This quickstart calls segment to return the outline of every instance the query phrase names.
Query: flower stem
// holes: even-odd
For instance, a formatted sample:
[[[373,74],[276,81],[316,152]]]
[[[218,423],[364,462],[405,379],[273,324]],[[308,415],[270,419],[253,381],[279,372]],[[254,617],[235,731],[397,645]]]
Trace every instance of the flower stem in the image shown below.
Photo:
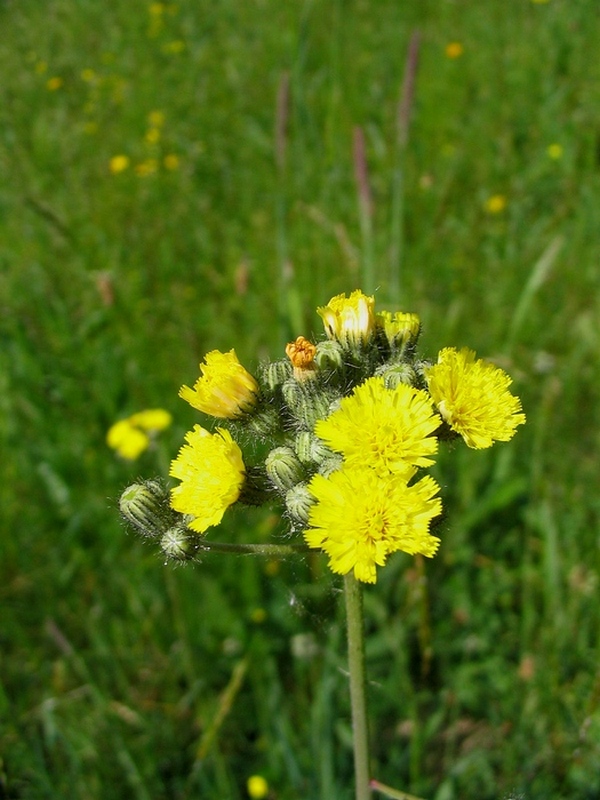
[[[284,544],[280,545],[272,544],[231,543],[202,540],[198,545],[199,552],[211,552],[233,554],[246,554],[273,557],[283,557],[299,553],[307,553],[311,550],[307,545],[301,544]]]
[[[369,783],[369,747],[367,717],[365,671],[364,632],[362,593],[361,586],[352,573],[348,573],[345,577],[344,589],[345,593],[348,645],[348,658],[352,715],[355,774],[355,800],[371,800],[372,795]]]

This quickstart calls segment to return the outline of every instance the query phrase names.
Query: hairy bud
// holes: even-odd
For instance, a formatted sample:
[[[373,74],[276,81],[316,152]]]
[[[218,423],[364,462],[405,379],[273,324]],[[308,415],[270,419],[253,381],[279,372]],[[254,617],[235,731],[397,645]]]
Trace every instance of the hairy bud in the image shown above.
[[[180,516],[169,506],[169,492],[166,486],[159,480],[147,480],[140,483],[135,483],[131,485],[123,492],[119,501],[119,507],[122,517],[141,535],[151,538],[158,538],[162,533],[175,524]]]
[[[287,446],[283,446],[272,449],[265,461],[265,466],[267,475],[273,484],[280,492],[284,493],[293,487],[301,480],[304,475],[304,471],[301,463],[293,449]]]

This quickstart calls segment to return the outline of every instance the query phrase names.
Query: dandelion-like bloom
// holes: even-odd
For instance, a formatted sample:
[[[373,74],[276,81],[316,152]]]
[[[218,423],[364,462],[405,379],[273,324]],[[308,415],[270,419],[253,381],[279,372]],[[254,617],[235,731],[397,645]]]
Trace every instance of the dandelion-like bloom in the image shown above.
[[[254,800],[262,800],[268,796],[269,790],[269,786],[265,778],[260,775],[253,775],[248,778],[247,785],[248,796]]]
[[[429,532],[430,521],[441,513],[441,501],[436,495],[440,488],[429,474],[411,486],[407,485],[416,470],[412,470],[404,479],[393,475],[383,478],[372,469],[344,467],[327,477],[317,474],[311,480],[308,488],[317,501],[311,508],[309,514],[309,527],[303,534],[309,547],[322,549],[329,557],[329,565],[334,573],[346,574],[353,570],[356,579],[368,583],[376,583],[376,566],[383,566],[389,554],[401,550],[413,555],[418,553],[430,557],[434,555],[441,541]]]
[[[364,295],[359,289],[350,294],[349,299],[343,294],[333,297],[326,306],[318,308],[317,312],[322,318],[327,336],[338,341],[346,347],[355,347],[369,340],[375,328],[374,297]]]
[[[188,525],[190,529],[202,533],[212,526],[219,524],[227,508],[238,499],[245,477],[245,470],[241,450],[228,431],[219,428],[214,435],[196,424],[185,436],[186,443],[181,449],[177,457],[171,464],[170,475],[180,480],[180,484],[171,491],[171,505],[177,511],[195,517]]]
[[[502,213],[506,208],[507,204],[507,200],[505,196],[501,194],[496,194],[491,196],[486,200],[484,205],[485,209],[489,214],[494,215]]]
[[[126,155],[120,154],[112,157],[109,162],[109,169],[112,174],[118,174],[124,171],[128,168],[130,164],[130,158]]]
[[[492,364],[476,358],[475,352],[465,347],[459,351],[454,348],[445,348],[439,353],[438,363],[428,369],[426,375],[429,391],[441,415],[451,428],[462,436],[469,447],[479,449],[490,447],[494,441],[508,441],[513,437],[516,427],[525,422],[520,400],[507,390],[512,380],[506,372]]]
[[[200,364],[201,376],[196,382],[193,389],[184,385],[178,394],[193,407],[202,412],[221,419],[233,419],[242,415],[253,407],[257,402],[258,385],[254,377],[243,367],[233,349],[226,354],[216,350],[210,352],[205,356],[204,363]]]
[[[405,384],[399,384],[395,389],[386,389],[383,377],[371,377],[354,389],[353,393],[341,401],[340,407],[327,418],[316,423],[315,432],[332,450],[342,453],[348,466],[367,465],[380,474],[409,472],[412,466],[430,466],[434,461],[429,457],[437,453],[438,439],[431,435],[442,424],[426,392]]]
[[[464,50],[463,45],[459,42],[451,42],[446,45],[445,49],[445,53],[448,58],[453,59],[459,58],[463,54]]]
[[[136,460],[149,446],[152,435],[165,429],[172,423],[172,417],[170,413],[162,409],[147,409],[117,422],[108,430],[106,440],[108,445],[122,457],[128,460]]]
[[[564,152],[563,147],[560,143],[553,143],[547,146],[546,152],[548,156],[553,160],[560,160],[562,157]]]

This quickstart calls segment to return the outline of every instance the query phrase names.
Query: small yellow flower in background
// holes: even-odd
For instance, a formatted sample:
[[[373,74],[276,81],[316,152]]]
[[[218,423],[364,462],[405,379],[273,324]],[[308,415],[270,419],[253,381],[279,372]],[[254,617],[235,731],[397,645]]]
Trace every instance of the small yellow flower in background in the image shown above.
[[[87,83],[92,83],[96,82],[98,76],[94,70],[90,68],[86,68],[81,71],[80,76],[83,81]]]
[[[171,505],[177,511],[195,517],[187,526],[196,532],[203,533],[210,527],[219,524],[225,512],[238,498],[245,479],[245,469],[240,448],[227,430],[219,428],[215,434],[210,433],[197,424],[185,437],[187,443],[181,449],[177,457],[171,464],[170,475],[182,481],[171,493]]]
[[[165,5],[160,2],[153,2],[149,5],[148,10],[150,15],[156,17],[160,17],[164,13],[165,9]]]
[[[243,367],[233,349],[226,354],[216,350],[209,352],[200,366],[201,375],[192,389],[185,385],[180,389],[179,396],[199,411],[220,419],[232,419],[241,416],[255,405],[257,399],[258,385],[254,377]]]
[[[359,290],[355,290],[347,299],[345,293],[333,297],[326,306],[317,308],[317,312],[322,319],[328,338],[337,340],[343,345],[349,347],[355,347],[370,340],[375,328],[374,297],[365,295]]]
[[[263,800],[268,796],[269,788],[267,781],[261,775],[252,775],[247,782],[247,790],[249,797],[253,800]]]
[[[161,48],[162,52],[166,54],[179,54],[184,51],[185,47],[185,42],[182,40],[174,40],[164,44]]]
[[[159,142],[161,137],[161,132],[159,128],[155,127],[150,127],[146,132],[144,136],[145,142],[149,144],[155,144]]]
[[[496,194],[489,197],[485,202],[484,206],[486,211],[490,214],[494,215],[502,213],[505,209],[507,205],[507,199],[504,195],[500,194]]]
[[[149,126],[156,128],[160,128],[164,125],[165,121],[165,115],[162,111],[158,110],[154,110],[149,113],[147,118]]]
[[[112,174],[118,174],[128,169],[130,162],[130,158],[126,155],[120,154],[112,157],[109,162],[109,169]]]
[[[546,151],[548,156],[553,160],[559,160],[562,158],[564,151],[562,145],[558,143],[553,143],[548,146]]]
[[[343,574],[353,571],[356,579],[368,583],[376,583],[376,566],[383,566],[389,554],[401,550],[412,555],[419,553],[429,557],[434,555],[441,541],[428,531],[432,519],[441,513],[441,501],[436,496],[440,488],[429,474],[413,485],[407,485],[417,470],[413,470],[402,479],[397,475],[389,475],[384,478],[373,469],[344,467],[327,477],[317,474],[310,480],[309,489],[318,502],[310,508],[308,529],[304,531],[304,538],[310,547],[322,549],[329,557],[329,566],[334,573]]]
[[[36,74],[37,74],[41,75],[46,73],[48,68],[48,65],[46,61],[38,61],[35,65],[34,69],[35,69]]]
[[[479,449],[490,447],[494,441],[508,441],[514,436],[517,426],[525,422],[520,399],[509,392],[508,387],[513,381],[506,372],[492,364],[476,358],[475,352],[467,348],[460,349],[446,348],[439,353],[438,363],[428,369],[426,375],[429,391],[442,417],[455,432],[461,435],[469,447]]]
[[[348,466],[368,466],[382,476],[388,473],[405,474],[412,472],[413,466],[429,466],[434,463],[431,457],[437,452],[438,440],[433,434],[440,425],[441,421],[427,393],[406,384],[400,384],[394,389],[386,389],[383,377],[372,377],[353,390],[352,394],[342,400],[339,408],[328,417],[316,423],[315,432],[331,449],[342,454]]]
[[[109,430],[106,438],[107,444],[123,458],[130,460],[135,460],[149,447],[151,440],[151,436],[169,427],[172,421],[171,415],[163,409],[149,409],[135,414],[114,424]]]
[[[46,84],[48,91],[55,91],[62,87],[63,83],[63,79],[58,76],[53,76],[47,80]]]
[[[458,42],[451,42],[446,45],[445,49],[445,53],[448,58],[452,59],[456,59],[460,57],[464,52],[464,48],[462,44]]]
[[[179,157],[175,154],[168,154],[163,158],[163,163],[166,169],[170,171],[176,171],[179,167],[180,161]]]
[[[158,169],[158,164],[157,159],[151,158],[139,163],[135,167],[135,172],[138,176],[142,177],[146,177],[152,175],[156,173]]]

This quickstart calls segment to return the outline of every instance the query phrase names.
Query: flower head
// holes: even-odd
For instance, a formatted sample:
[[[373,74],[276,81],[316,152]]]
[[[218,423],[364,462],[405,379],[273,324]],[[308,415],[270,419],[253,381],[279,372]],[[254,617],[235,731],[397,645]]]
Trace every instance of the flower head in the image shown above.
[[[376,566],[383,566],[390,553],[401,550],[410,554],[434,555],[441,541],[429,532],[430,521],[441,512],[441,500],[435,496],[440,488],[431,476],[426,476],[412,486],[407,485],[416,470],[412,471],[403,478],[389,474],[383,478],[372,469],[361,467],[354,468],[344,467],[327,477],[317,474],[310,480],[309,489],[317,501],[309,510],[309,528],[303,533],[309,547],[320,548],[329,556],[329,565],[333,572],[347,575],[352,569],[357,580],[374,584],[376,580]]]
[[[506,209],[507,203],[507,199],[505,195],[499,194],[494,194],[486,199],[484,206],[485,210],[492,215],[496,215],[502,213]]]
[[[247,790],[249,797],[253,800],[262,800],[268,796],[269,788],[267,781],[260,775],[251,775],[247,781]]]
[[[460,57],[463,53],[464,49],[463,45],[459,42],[454,41],[448,43],[445,48],[445,52],[446,56],[450,59],[456,59]]]
[[[376,320],[377,324],[384,332],[390,346],[393,350],[403,352],[407,345],[415,343],[419,335],[421,325],[419,317],[415,313],[397,312],[393,313],[386,311],[376,313]]]
[[[302,381],[312,376],[315,370],[315,362],[316,346],[303,336],[298,336],[295,341],[287,344],[285,351],[293,366],[295,379]]]
[[[196,424],[192,431],[188,432],[185,438],[187,443],[181,449],[177,457],[171,464],[170,475],[180,480],[181,484],[173,489],[171,495],[171,505],[176,511],[194,516],[188,527],[203,534],[208,527],[219,524],[226,509],[238,499],[245,479],[245,469],[240,448],[233,440],[229,432],[219,427],[214,435]]]
[[[364,295],[359,289],[350,294],[347,299],[344,293],[333,297],[326,306],[318,308],[317,312],[322,318],[328,338],[337,340],[343,345],[349,347],[356,347],[369,340],[374,330],[375,324],[374,307],[375,303],[374,298]]]
[[[137,413],[112,425],[108,431],[106,438],[107,444],[123,458],[130,460],[136,460],[149,446],[152,435],[168,427],[172,421],[172,415],[162,409],[149,409]]]
[[[216,418],[231,419],[241,416],[255,405],[259,386],[253,376],[243,367],[233,349],[226,354],[216,350],[209,352],[200,366],[202,375],[196,382],[193,389],[184,385],[178,395],[195,408]]]
[[[372,377],[354,389],[353,393],[341,401],[340,407],[327,418],[316,423],[315,432],[329,447],[342,454],[349,466],[365,465],[370,467],[380,474],[409,472],[412,466],[430,466],[434,461],[429,457],[437,452],[438,440],[431,434],[440,426],[440,421],[426,392],[402,383],[391,389],[386,389],[383,377]]]
[[[525,416],[521,411],[521,403],[518,397],[512,395],[508,390],[512,380],[506,372],[490,363],[476,358],[475,352],[465,347],[459,351],[454,348],[445,348],[439,353],[438,363],[428,369],[426,375],[430,394],[443,418],[454,431],[461,435],[469,447],[479,449],[490,447],[494,441],[507,441],[511,439],[517,426],[525,422]]]

